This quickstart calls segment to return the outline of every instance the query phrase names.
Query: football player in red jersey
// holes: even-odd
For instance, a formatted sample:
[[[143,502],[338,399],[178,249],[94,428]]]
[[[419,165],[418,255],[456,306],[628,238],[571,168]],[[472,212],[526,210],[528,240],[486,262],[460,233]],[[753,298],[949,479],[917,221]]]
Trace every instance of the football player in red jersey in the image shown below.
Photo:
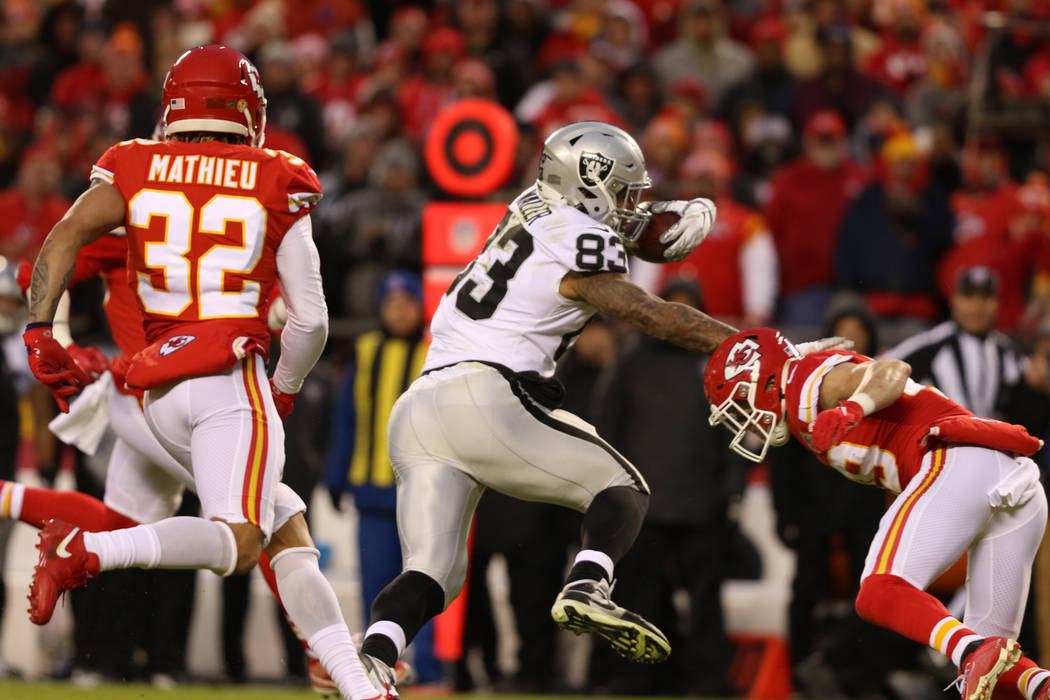
[[[29,320],[24,336],[33,372],[61,401],[86,383],[86,377],[50,332],[55,309],[81,248],[123,225],[128,243],[127,278],[143,316],[147,346],[129,360],[125,383],[144,392],[143,407],[148,425],[161,444],[193,478],[205,518],[173,518],[112,532],[90,533],[56,520],[44,527],[38,547],[41,553],[30,590],[30,618],[41,624],[49,619],[59,595],[105,570],[124,567],[207,568],[224,575],[249,570],[264,551],[270,558],[283,603],[345,697],[357,700],[389,695],[385,683],[373,684],[358,658],[334,594],[321,572],[305,525],[303,501],[279,481],[284,460],[282,419],[291,411],[295,395],[319,356],[327,336],[327,315],[308,213],[322,194],[315,174],[301,159],[262,147],[266,102],[255,66],[235,50],[214,45],[189,50],[172,65],[164,84],[164,141],[128,140],[109,149],[92,169],[92,184],[51,231],[32,275]],[[289,315],[281,340],[281,357],[268,386],[264,366],[269,344],[264,302],[279,279]]]
[[[1035,463],[1029,457],[1043,445],[1019,426],[977,417],[936,390],[911,381],[909,365],[896,359],[874,359],[841,350],[803,355],[779,333],[771,329],[744,330],[723,342],[712,356],[703,378],[711,409],[711,424],[723,424],[735,434],[730,447],[753,461],[762,461],[770,445],[783,445],[792,434],[822,461],[856,482],[878,485],[896,495],[870,547],[855,607],[861,617],[942,652],[960,669],[960,689],[965,700],[990,699],[998,681],[1003,697],[1016,693],[1026,700],[1045,700],[1050,692],[1050,674],[1023,656],[1016,641],[1026,601],[1032,566],[1047,521],[1047,502]],[[967,606],[962,622],[924,589],[964,554],[968,553]]]

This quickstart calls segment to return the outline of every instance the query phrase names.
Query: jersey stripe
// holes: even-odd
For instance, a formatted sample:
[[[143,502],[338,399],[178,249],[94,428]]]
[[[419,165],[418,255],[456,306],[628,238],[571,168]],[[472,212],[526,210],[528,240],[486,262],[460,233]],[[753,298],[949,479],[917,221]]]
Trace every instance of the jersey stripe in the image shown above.
[[[265,473],[268,435],[265,405],[256,372],[257,354],[249,353],[243,365],[244,379],[252,415],[252,434],[242,493],[242,510],[248,522],[259,526],[259,512],[261,508],[261,486]]]
[[[874,574],[880,574],[889,573],[892,563],[900,542],[900,534],[917,501],[931,486],[943,469],[945,453],[945,448],[939,448],[931,454],[931,468],[917,489],[908,496],[893,522],[880,552],[877,565]]]
[[[6,482],[0,490],[0,517],[5,519],[10,518],[13,487],[12,482]]]
[[[813,421],[816,415],[819,399],[819,388],[826,373],[839,364],[848,360],[849,356],[841,355],[835,355],[828,358],[813,372],[805,380],[800,396],[799,419],[807,426]]]
[[[103,168],[97,165],[93,165],[89,179],[100,179],[110,184],[114,184],[114,174],[110,171]]]

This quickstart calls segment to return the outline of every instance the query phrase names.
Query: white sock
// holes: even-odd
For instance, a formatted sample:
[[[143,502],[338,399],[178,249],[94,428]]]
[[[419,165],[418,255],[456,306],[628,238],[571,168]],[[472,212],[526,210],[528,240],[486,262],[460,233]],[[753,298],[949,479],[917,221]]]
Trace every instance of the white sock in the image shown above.
[[[93,533],[84,532],[85,549],[98,555],[101,570],[131,568],[210,569],[220,575],[228,575],[236,567],[237,553],[236,541],[231,529],[223,522],[194,517],[173,517],[150,524],[106,532]]]
[[[609,556],[603,552],[595,550],[589,550],[585,549],[580,551],[576,556],[573,564],[586,561],[599,565],[604,569],[607,575],[608,581],[613,581],[614,564]]]
[[[25,485],[11,481],[0,481],[0,519],[18,520],[20,518],[25,489]]]
[[[346,700],[366,700],[376,697],[378,693],[369,680],[352,641],[334,592],[318,566],[319,551],[308,546],[284,549],[270,560],[284,607]]]

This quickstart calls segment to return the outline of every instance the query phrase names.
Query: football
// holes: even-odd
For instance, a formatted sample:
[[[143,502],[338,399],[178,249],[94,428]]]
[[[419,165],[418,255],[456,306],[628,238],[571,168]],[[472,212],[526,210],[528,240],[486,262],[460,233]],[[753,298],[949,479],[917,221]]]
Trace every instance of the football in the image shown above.
[[[669,261],[663,255],[669,245],[661,243],[659,239],[662,234],[679,220],[679,215],[673,212],[653,213],[649,222],[635,241],[624,244],[627,252],[643,260],[656,263],[665,263]]]

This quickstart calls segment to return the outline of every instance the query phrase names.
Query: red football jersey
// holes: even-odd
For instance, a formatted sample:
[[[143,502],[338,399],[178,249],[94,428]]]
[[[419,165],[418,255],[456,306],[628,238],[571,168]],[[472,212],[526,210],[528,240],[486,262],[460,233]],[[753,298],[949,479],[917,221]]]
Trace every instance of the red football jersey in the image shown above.
[[[818,452],[812,448],[809,426],[819,412],[818,402],[821,383],[829,370],[845,362],[860,364],[871,359],[851,352],[832,351],[809,354],[794,362],[788,369],[786,388],[786,410],[790,432],[822,461],[852,480],[860,483],[877,485],[898,494],[919,471],[926,448],[924,442],[933,424],[952,416],[972,416],[970,412],[933,388],[921,385],[909,379],[902,396],[889,406],[866,417],[844,436],[843,440],[826,452]]]
[[[130,357],[147,346],[143,324],[143,318],[133,288],[128,284],[127,261],[127,240],[123,233],[110,233],[80,250],[71,283],[75,284],[100,274],[106,283],[107,291],[104,307],[112,336],[122,353]]]
[[[322,195],[315,172],[302,160],[285,152],[217,142],[192,143],[132,140],[110,147],[94,166],[91,176],[117,186],[126,201],[127,283],[143,316],[146,339],[151,344],[192,331],[214,338],[227,334],[245,338],[265,354],[270,337],[266,322],[267,300],[276,281],[276,251],[291,224],[310,211]]]

